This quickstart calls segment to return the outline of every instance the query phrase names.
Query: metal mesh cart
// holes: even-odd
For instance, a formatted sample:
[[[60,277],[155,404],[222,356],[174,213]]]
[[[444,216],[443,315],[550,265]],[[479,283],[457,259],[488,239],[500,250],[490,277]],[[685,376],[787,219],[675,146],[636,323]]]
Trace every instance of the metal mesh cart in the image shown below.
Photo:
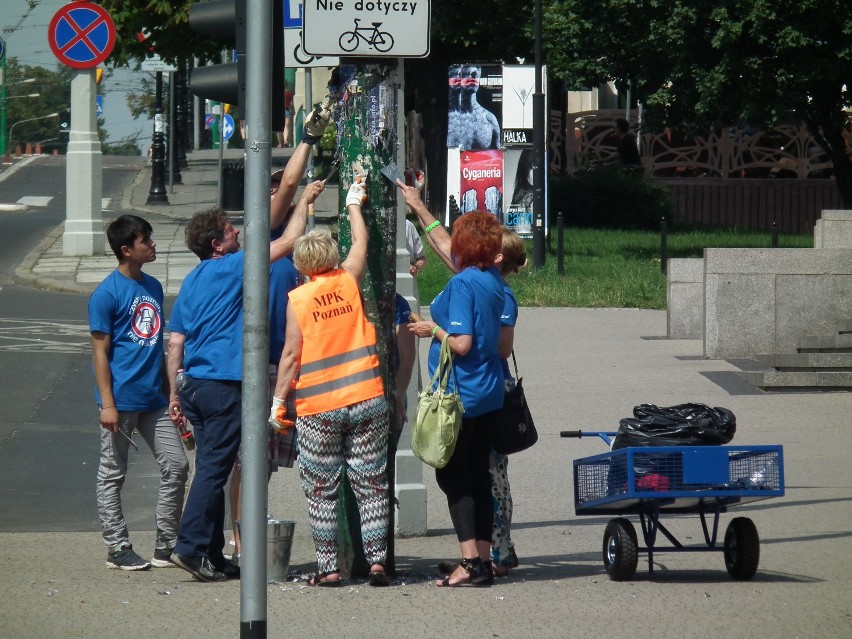
[[[647,553],[649,572],[653,575],[653,557],[655,552],[723,551],[726,568],[733,579],[748,580],[755,574],[759,560],[759,536],[752,520],[745,517],[733,518],[728,525],[721,546],[717,542],[720,515],[732,506],[750,503],[784,495],[782,445],[756,446],[647,447],[622,449],[575,460],[573,464],[575,515],[617,515],[607,525],[603,539],[603,559],[606,570],[612,581],[630,580],[636,573],[639,553]],[[661,521],[662,515],[697,513],[700,518],[705,545],[684,546]],[[597,436],[609,445],[615,432],[562,431],[562,437]],[[626,514],[639,515],[645,547],[639,546],[635,528]],[[657,548],[658,535],[662,535],[671,545]]]

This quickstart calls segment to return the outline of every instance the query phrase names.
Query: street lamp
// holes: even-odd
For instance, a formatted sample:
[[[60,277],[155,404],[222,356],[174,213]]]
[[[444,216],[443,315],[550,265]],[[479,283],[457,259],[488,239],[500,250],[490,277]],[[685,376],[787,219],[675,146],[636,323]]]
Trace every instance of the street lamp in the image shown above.
[[[19,98],[31,98],[40,97],[40,93],[33,93],[29,94],[24,94],[13,96],[7,96],[6,100],[9,100]]]
[[[58,112],[52,113],[32,118],[21,120],[13,124],[9,129],[7,138],[8,142],[4,159],[4,163],[11,163],[11,157],[9,149],[12,145],[13,135],[14,128],[21,124],[38,120],[59,116]]]

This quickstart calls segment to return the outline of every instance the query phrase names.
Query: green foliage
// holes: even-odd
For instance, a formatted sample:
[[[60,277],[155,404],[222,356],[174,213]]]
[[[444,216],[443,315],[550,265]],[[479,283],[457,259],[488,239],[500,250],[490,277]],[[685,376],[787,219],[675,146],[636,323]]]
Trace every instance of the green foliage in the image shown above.
[[[565,233],[565,276],[557,274],[557,257],[552,253],[547,256],[544,268],[534,271],[530,266],[510,277],[509,281],[521,306],[665,309],[666,300],[666,280],[660,268],[660,233],[644,231],[617,231],[594,229],[566,228]],[[769,248],[771,239],[770,234],[736,229],[703,227],[699,229],[682,229],[668,236],[668,257],[701,257],[705,248]],[[427,266],[418,276],[421,305],[427,306],[445,286],[452,273],[427,246]],[[783,248],[812,248],[812,238],[808,236],[781,235],[779,245]],[[532,257],[532,245],[528,242],[527,255]],[[556,249],[555,235],[551,237],[551,245]]]
[[[559,176],[551,178],[549,192],[551,219],[554,220],[559,212],[563,213],[566,225],[582,227],[634,229],[658,229],[661,217],[671,218],[672,203],[668,190],[652,180],[619,166],[611,165],[577,173],[572,176]]]
[[[218,56],[223,44],[212,38],[195,33],[189,29],[188,19],[189,9],[197,0],[135,0],[131,2],[124,0],[101,0],[100,5],[109,12],[115,24],[117,34],[115,46],[109,60],[111,66],[129,66],[151,56],[151,48],[166,61],[172,63],[195,56],[203,62]],[[144,30],[150,32],[150,38],[140,42],[136,35]]]
[[[803,121],[834,164],[839,192],[847,207],[852,207],[852,163],[841,134],[850,124],[844,109],[852,108],[852,95],[847,84],[852,76],[852,13],[847,0],[656,0],[642,2],[619,0],[548,0],[546,7],[544,43],[551,77],[564,78],[571,88],[590,88],[610,79],[621,89],[631,86],[632,97],[645,105],[643,128],[659,130],[665,126],[707,126],[745,121],[759,128],[775,124],[792,114]]]
[[[16,57],[7,58],[6,83],[7,90],[6,113],[7,131],[14,126],[13,139],[9,140],[10,148],[14,151],[15,144],[33,143],[40,142],[44,151],[49,152],[54,148],[66,149],[68,140],[67,134],[60,134],[58,117],[54,117],[25,121],[55,112],[61,113],[70,109],[70,91],[71,69],[58,63],[56,71],[40,66],[19,65]],[[38,92],[39,97],[22,97]],[[33,82],[21,82],[32,78]]]

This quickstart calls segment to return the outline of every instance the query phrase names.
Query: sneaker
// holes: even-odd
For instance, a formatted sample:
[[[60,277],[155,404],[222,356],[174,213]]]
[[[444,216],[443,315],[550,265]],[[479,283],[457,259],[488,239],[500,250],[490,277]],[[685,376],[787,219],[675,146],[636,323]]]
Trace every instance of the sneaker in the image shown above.
[[[173,548],[156,548],[151,563],[155,567],[161,568],[174,567],[175,565],[171,558],[173,552]]]
[[[230,560],[223,557],[219,560],[210,560],[211,565],[218,571],[224,574],[229,579],[240,579],[240,569],[239,564],[232,559]]]
[[[141,557],[132,550],[132,545],[126,541],[114,547],[108,554],[106,566],[111,569],[117,569],[129,571],[149,570],[153,565]]]
[[[171,557],[173,562],[179,567],[190,573],[197,579],[204,582],[209,582],[222,581],[228,578],[223,572],[216,570],[207,557],[188,557],[173,553]]]

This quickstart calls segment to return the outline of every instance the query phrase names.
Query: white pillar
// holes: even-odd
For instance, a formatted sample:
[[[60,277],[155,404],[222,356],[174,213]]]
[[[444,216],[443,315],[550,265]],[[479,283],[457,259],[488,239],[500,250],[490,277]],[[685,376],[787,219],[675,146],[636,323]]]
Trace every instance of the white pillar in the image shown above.
[[[102,160],[101,145],[98,137],[95,110],[96,85],[95,80],[95,69],[74,71],[71,83],[71,122],[66,160],[66,219],[63,240],[63,255],[68,256],[80,256],[103,255],[105,251],[105,238],[102,216]]]
[[[411,449],[411,426],[415,416],[421,381],[419,355],[416,348],[414,369],[407,393],[407,421],[399,441],[396,457],[395,492],[399,505],[395,521],[397,534],[401,536],[417,536],[427,533],[427,515],[426,490],[423,481],[423,464],[414,455]],[[409,272],[410,257],[405,244],[405,224],[406,206],[397,189],[397,203],[396,280],[397,292],[407,299],[415,312],[420,310],[415,281]],[[405,167],[405,116],[403,106],[403,60],[399,58],[397,71],[399,79],[397,118],[397,130],[400,141],[397,149],[396,162],[398,167]]]

